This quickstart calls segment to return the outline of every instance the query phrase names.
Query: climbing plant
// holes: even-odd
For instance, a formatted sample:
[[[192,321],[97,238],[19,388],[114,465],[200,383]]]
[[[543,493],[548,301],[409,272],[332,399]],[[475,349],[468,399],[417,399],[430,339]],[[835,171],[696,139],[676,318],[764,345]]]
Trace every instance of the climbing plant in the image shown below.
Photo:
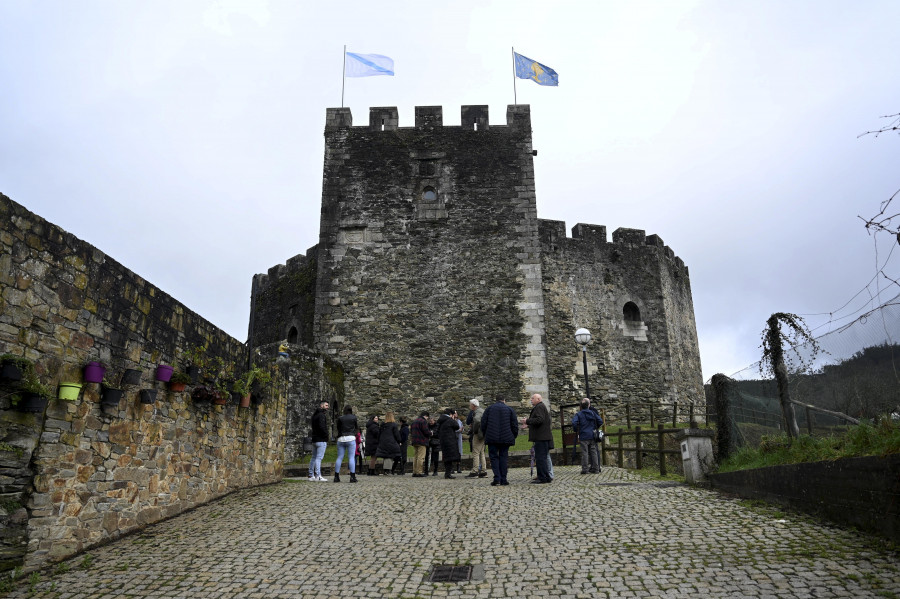
[[[811,370],[817,355],[822,351],[802,318],[792,313],[775,313],[770,316],[762,333],[760,371],[762,375],[770,374],[775,376],[784,419],[789,436],[793,438],[799,437],[799,429],[789,395],[788,380],[788,366],[792,372],[802,372]],[[803,345],[808,345],[808,352],[797,351]],[[785,344],[793,351],[785,353]]]

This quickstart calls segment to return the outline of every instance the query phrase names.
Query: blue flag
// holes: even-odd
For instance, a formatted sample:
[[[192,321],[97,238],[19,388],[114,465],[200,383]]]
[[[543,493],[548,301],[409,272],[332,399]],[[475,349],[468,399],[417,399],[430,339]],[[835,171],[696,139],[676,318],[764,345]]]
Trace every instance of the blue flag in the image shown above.
[[[515,62],[515,71],[516,77],[524,79],[530,79],[543,86],[558,86],[558,75],[553,69],[524,56],[514,52]]]
[[[371,54],[361,54],[346,52],[345,76],[350,77],[361,77],[385,75],[390,76],[394,76],[394,63],[392,59],[383,55]]]

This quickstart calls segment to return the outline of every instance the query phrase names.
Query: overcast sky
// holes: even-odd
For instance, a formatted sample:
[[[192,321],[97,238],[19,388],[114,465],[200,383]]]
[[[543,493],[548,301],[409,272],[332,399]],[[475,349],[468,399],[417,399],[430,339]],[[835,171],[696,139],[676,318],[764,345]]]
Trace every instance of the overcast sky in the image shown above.
[[[514,103],[511,48],[558,71],[559,88],[517,81],[518,104],[531,104],[539,217],[581,223],[641,229],[659,235],[689,267],[705,379],[717,372],[731,374],[759,358],[759,333],[772,312],[804,313],[818,334],[845,322],[881,288],[893,297],[898,288],[874,273],[895,245],[885,235],[878,251],[858,216],[872,216],[900,186],[900,136],[857,136],[887,123],[878,117],[900,112],[900,1],[759,0],[718,2],[468,2],[120,1],[115,2],[2,0],[0,12],[0,192],[102,250],[242,341],[247,337],[251,278],[318,243],[325,110],[341,105],[342,49],[393,57],[397,76],[347,79],[344,100],[358,125],[366,124],[369,106],[399,106],[401,126],[413,126],[415,105],[443,105],[445,125],[458,125],[461,104],[489,104],[493,123],[504,124],[506,105]],[[887,270],[900,279],[897,256]],[[869,286],[830,320],[829,315]]]

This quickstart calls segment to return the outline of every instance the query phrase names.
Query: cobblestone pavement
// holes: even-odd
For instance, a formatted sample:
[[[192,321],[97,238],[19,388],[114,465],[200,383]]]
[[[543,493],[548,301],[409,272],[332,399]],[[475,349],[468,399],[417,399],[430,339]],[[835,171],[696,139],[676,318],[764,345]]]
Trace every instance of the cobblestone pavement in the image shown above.
[[[528,469],[511,469],[509,487],[490,487],[490,478],[445,480],[441,477],[360,477],[360,484],[295,481],[240,492],[41,572],[39,581],[25,581],[8,596],[68,599],[128,597],[148,598],[427,597],[609,597],[900,597],[900,560],[878,539],[775,510],[753,507],[714,492],[673,483],[646,480],[626,470],[607,468],[599,475],[580,475],[577,467],[556,467],[557,481],[548,485],[529,484]],[[430,568],[436,564],[483,566],[483,579],[459,583],[429,583]]]

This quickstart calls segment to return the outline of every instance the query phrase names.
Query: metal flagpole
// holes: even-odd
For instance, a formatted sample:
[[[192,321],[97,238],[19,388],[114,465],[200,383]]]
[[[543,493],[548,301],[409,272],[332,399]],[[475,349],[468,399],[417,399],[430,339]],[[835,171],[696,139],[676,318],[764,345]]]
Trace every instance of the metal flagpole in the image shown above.
[[[514,104],[517,104],[516,85],[516,75],[515,56],[514,47],[512,47],[513,72],[514,76],[513,78],[514,84]]]
[[[341,106],[343,109],[344,101],[344,88],[345,82],[346,60],[346,45],[344,45],[343,61],[342,80],[342,95]]]

